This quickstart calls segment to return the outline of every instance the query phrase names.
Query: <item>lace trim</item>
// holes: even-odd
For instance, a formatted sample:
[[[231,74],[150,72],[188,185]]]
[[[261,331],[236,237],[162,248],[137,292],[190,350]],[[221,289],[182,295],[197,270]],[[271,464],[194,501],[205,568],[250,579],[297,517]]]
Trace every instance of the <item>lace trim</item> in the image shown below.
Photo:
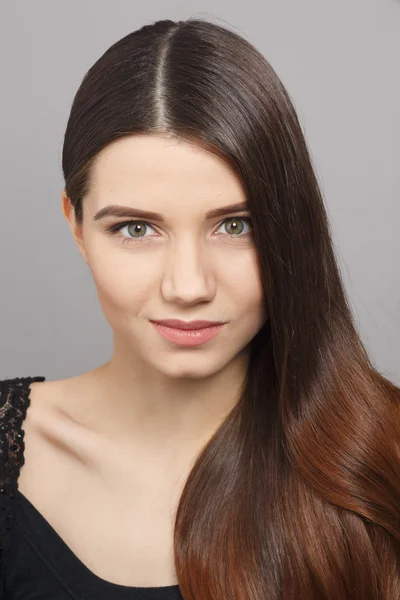
[[[36,376],[34,377],[24,377],[1,380],[0,385],[0,559],[3,546],[3,537],[6,530],[12,529],[14,522],[13,500],[17,489],[20,470],[24,463],[24,431],[22,427],[30,401],[30,383],[38,381],[44,381],[46,377]]]

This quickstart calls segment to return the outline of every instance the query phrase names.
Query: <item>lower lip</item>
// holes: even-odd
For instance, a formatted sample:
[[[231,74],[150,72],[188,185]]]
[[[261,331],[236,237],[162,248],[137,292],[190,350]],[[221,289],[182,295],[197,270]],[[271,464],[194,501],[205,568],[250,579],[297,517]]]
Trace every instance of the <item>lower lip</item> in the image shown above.
[[[217,336],[225,324],[194,330],[186,330],[168,327],[157,323],[152,322],[153,325],[164,338],[172,342],[185,346],[197,346],[209,341]]]

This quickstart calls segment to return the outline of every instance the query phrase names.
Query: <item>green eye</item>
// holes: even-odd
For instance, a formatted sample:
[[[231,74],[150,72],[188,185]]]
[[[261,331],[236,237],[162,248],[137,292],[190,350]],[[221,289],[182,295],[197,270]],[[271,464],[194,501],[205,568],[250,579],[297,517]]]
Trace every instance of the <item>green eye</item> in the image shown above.
[[[145,221],[135,220],[131,220],[118,223],[108,228],[107,232],[111,235],[117,235],[123,228],[127,227],[128,232],[128,236],[120,235],[123,239],[123,243],[126,243],[146,240],[151,236],[145,236],[148,227],[155,229],[152,225]],[[252,219],[247,217],[230,217],[225,219],[218,227],[219,230],[222,226],[226,226],[227,230],[227,235],[231,238],[236,238],[241,239],[249,237],[252,233]],[[244,228],[243,223],[250,225],[250,230],[244,233],[243,232]]]

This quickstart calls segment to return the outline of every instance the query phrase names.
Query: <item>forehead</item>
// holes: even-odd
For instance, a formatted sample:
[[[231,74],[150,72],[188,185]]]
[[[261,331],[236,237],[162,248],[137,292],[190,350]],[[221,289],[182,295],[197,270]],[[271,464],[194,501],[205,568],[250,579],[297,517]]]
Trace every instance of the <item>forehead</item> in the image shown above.
[[[228,198],[234,201],[245,200],[245,192],[239,177],[228,163],[221,157],[197,144],[161,135],[132,135],[116,140],[103,149],[96,158],[92,168],[90,194],[98,199],[111,194],[129,195],[134,194],[144,200],[161,200],[166,197],[183,197],[200,199],[204,202],[211,202],[215,203]]]

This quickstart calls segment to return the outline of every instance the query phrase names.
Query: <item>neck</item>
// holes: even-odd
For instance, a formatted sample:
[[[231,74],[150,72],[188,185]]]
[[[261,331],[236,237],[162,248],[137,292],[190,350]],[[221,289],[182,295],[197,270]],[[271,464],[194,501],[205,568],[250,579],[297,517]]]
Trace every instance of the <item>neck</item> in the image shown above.
[[[212,436],[239,400],[248,363],[248,348],[218,372],[204,378],[171,378],[162,373],[147,369],[141,364],[131,361],[126,353],[115,351],[112,359],[90,373],[90,385],[95,397],[96,407],[92,414],[96,415],[95,429],[120,439],[135,439],[155,450],[169,448],[177,450],[195,444],[203,443]]]

